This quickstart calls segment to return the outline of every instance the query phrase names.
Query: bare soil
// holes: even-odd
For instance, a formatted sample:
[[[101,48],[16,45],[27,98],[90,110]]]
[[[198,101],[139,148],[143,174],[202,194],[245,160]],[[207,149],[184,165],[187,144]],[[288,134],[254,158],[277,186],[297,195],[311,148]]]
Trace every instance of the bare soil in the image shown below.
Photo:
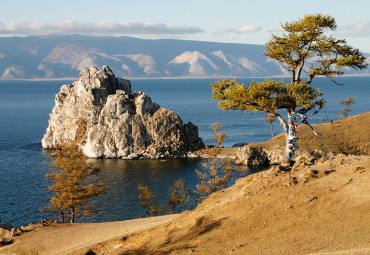
[[[179,215],[167,215],[157,217],[124,221],[117,222],[74,224],[55,224],[38,228],[38,229],[20,236],[16,237],[13,244],[0,248],[0,254],[33,254],[44,255],[61,254],[70,254],[77,250],[83,249],[101,242],[107,242],[108,240],[117,238],[123,235],[128,235],[139,231],[146,230],[159,226],[176,219]]]
[[[300,127],[298,131],[299,138],[298,143],[299,148],[339,153],[334,159],[323,158],[313,163],[301,158],[297,159],[292,171],[286,172],[280,171],[277,165],[268,170],[237,180],[234,186],[212,195],[193,211],[185,212],[173,218],[163,218],[163,222],[145,227],[147,219],[135,220],[130,226],[120,222],[104,223],[94,226],[94,230],[87,224],[79,224],[48,227],[16,237],[14,244],[0,248],[0,254],[181,254],[331,254],[370,254],[370,127],[370,112],[331,123],[315,125],[315,129],[323,135],[316,138],[308,127]],[[284,135],[281,134],[269,141],[259,145],[268,147],[280,143],[284,145]],[[232,155],[234,149],[225,149],[226,154]],[[118,230],[110,235],[110,229]]]

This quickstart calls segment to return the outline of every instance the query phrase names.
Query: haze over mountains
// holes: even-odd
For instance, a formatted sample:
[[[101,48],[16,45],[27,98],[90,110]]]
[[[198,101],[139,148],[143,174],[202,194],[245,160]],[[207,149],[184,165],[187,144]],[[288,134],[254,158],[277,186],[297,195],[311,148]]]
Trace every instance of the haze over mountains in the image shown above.
[[[67,36],[40,36],[18,37],[0,37],[0,79],[60,78],[77,77],[82,67],[109,65],[117,76],[129,78],[192,77],[262,77],[288,74],[285,69],[280,63],[267,58],[264,54],[265,45],[221,43],[164,39],[160,40],[154,40],[125,37],[104,37],[69,35]],[[369,74],[369,69],[361,72],[355,72],[350,70],[345,74]]]

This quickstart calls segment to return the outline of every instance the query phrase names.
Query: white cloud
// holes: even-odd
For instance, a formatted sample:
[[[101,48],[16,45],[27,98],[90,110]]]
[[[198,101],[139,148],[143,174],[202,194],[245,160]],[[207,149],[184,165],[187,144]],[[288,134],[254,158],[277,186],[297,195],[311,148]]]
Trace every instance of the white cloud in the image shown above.
[[[226,28],[214,31],[215,36],[216,35],[220,35],[228,33],[235,33],[239,34],[246,33],[253,33],[261,30],[261,27],[257,26],[249,25],[245,25],[245,26],[239,29]]]
[[[365,37],[370,36],[370,22],[360,22],[358,23],[352,24],[344,26],[338,26],[338,27],[335,33],[337,35],[348,37]]]
[[[200,27],[190,26],[167,26],[166,24],[154,23],[123,22],[107,22],[103,21],[97,22],[79,22],[68,20],[61,20],[63,21],[42,23],[38,22],[10,23],[6,24],[0,22],[0,35],[46,35],[69,34],[100,35],[116,35],[137,34],[152,35],[159,34],[157,35],[174,34],[190,34],[204,32]]]
[[[238,32],[241,33],[251,33],[256,32],[262,29],[258,26],[255,26],[247,25],[245,26],[241,28],[240,28]]]

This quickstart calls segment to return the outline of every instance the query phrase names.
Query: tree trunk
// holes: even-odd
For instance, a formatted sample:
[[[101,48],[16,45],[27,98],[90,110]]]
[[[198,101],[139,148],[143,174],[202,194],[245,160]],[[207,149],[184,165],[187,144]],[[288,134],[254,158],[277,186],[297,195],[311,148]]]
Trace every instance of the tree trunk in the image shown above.
[[[271,131],[272,139],[274,137],[273,132],[273,124],[271,122]]]
[[[146,217],[149,218],[150,216],[150,211],[148,206],[148,209],[146,211]]]
[[[73,206],[71,209],[71,223],[74,223],[75,221],[75,209]]]
[[[66,223],[65,219],[65,215],[63,210],[61,210],[61,213],[62,223]]]
[[[295,152],[297,149],[296,144],[295,146],[296,141],[297,125],[297,121],[295,115],[294,117],[294,112],[292,109],[288,109],[288,132],[286,138],[286,157],[287,161],[292,162],[294,158]]]

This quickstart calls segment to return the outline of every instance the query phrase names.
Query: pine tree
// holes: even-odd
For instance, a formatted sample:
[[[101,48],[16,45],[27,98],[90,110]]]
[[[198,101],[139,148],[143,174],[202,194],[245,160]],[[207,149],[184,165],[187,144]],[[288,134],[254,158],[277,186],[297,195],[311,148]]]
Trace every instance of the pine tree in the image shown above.
[[[77,215],[92,215],[98,212],[88,205],[90,199],[106,191],[109,187],[104,187],[102,181],[95,185],[93,184],[85,185],[86,179],[89,176],[97,173],[99,169],[86,162],[86,159],[76,145],[68,145],[70,146],[65,146],[55,152],[56,158],[53,164],[60,171],[50,174],[46,174],[46,178],[54,181],[54,184],[48,187],[49,190],[55,193],[55,196],[51,198],[51,205],[46,209],[53,211],[59,211],[63,223],[69,221],[74,224]]]
[[[297,125],[297,117],[301,118],[303,124],[308,124],[305,115],[308,111],[323,107],[325,103],[319,90],[314,88],[311,83],[316,76],[324,76],[337,84],[334,78],[343,74],[344,68],[362,69],[367,68],[366,59],[359,50],[347,45],[345,40],[333,38],[324,34],[324,30],[336,30],[335,18],[321,14],[307,15],[302,19],[281,25],[286,32],[282,36],[272,35],[272,39],[266,44],[266,56],[281,63],[291,75],[290,84],[283,81],[266,80],[262,82],[252,82],[247,85],[239,84],[235,80],[219,80],[212,84],[213,99],[219,100],[219,108],[226,110],[261,111],[278,120],[286,132],[286,159],[292,164],[294,155],[297,149],[295,145]],[[288,117],[288,122],[276,111],[280,109],[286,109]],[[302,78],[302,72],[306,72],[307,79]]]
[[[344,109],[339,112],[337,112],[337,114],[342,116],[344,117],[348,117],[350,112],[352,112],[351,105],[356,103],[355,99],[351,97],[349,97],[345,100],[338,100],[338,102],[344,106]]]

